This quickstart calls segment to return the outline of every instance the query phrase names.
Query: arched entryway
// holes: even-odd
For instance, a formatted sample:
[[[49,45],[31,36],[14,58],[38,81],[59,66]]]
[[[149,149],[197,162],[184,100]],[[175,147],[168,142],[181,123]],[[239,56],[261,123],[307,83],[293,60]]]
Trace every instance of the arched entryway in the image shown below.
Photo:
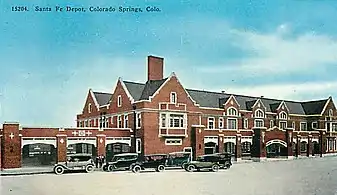
[[[130,145],[126,143],[110,143],[112,144],[107,144],[106,147],[106,160],[109,161],[111,160],[114,155],[124,153],[129,153],[131,148],[130,149]]]
[[[279,158],[283,156],[287,156],[287,146],[286,142],[285,142],[281,140],[271,140],[266,143],[266,148],[267,158]]]
[[[55,164],[57,160],[57,152],[56,148],[53,144],[39,143],[33,143],[31,144],[27,144],[23,145],[22,150],[22,167],[37,166],[51,166]]]
[[[206,144],[205,142],[204,149],[204,154],[212,154],[217,153],[219,152],[219,148],[217,144],[213,142],[207,142]]]

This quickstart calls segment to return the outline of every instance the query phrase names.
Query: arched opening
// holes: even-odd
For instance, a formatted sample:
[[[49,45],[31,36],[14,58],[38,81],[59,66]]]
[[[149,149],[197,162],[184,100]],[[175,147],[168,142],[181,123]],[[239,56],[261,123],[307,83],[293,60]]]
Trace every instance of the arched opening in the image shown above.
[[[69,144],[67,148],[67,154],[76,154],[80,153],[85,154],[91,154],[94,158],[96,155],[96,148],[94,144],[84,143],[76,143],[74,144]]]
[[[130,145],[125,143],[114,143],[110,144],[107,144],[106,147],[106,160],[109,161],[111,160],[114,155],[124,153],[129,153],[130,151]]]
[[[287,147],[281,142],[272,142],[271,144],[267,144],[266,148],[267,158],[279,158],[283,156],[287,156]]]
[[[243,142],[242,141],[241,145],[242,159],[250,159],[251,157],[251,143],[247,141]]]
[[[55,164],[57,160],[57,151],[55,146],[51,144],[37,143],[33,143],[35,144],[28,144],[23,146],[22,151],[22,165],[23,167],[32,166],[51,166]]]
[[[212,154],[217,153],[219,152],[218,145],[216,143],[212,142],[207,142],[206,144],[205,142],[204,150],[204,154]]]
[[[235,144],[232,142],[225,142],[224,145],[224,152],[227,153],[235,154]]]
[[[321,154],[320,153],[320,146],[318,142],[319,141],[313,141],[312,143],[313,147],[312,150],[312,154],[313,156]]]

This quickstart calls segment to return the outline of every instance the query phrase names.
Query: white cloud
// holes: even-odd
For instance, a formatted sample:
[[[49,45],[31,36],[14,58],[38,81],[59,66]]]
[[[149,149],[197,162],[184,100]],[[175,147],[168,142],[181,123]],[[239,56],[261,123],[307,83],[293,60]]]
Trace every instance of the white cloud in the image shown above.
[[[230,32],[232,36],[232,44],[235,46],[252,55],[251,56],[235,60],[227,64],[223,64],[215,67],[204,67],[199,70],[203,72],[224,72],[233,71],[247,73],[253,73],[251,72],[262,74],[268,73],[277,74],[283,74],[292,72],[307,71],[316,71],[320,69],[324,66],[332,65],[337,66],[337,39],[324,35],[317,35],[313,33],[305,33],[295,37],[288,36],[290,32],[290,28],[288,24],[281,24],[276,30],[275,32],[269,34],[233,29]]]

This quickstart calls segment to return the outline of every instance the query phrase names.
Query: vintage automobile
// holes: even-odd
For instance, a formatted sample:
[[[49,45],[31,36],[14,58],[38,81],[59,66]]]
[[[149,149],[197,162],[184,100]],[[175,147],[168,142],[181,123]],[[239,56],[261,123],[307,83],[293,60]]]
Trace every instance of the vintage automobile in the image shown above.
[[[103,170],[106,171],[123,170],[129,170],[131,165],[136,162],[137,162],[138,156],[138,154],[136,153],[121,153],[123,154],[118,154],[114,156],[110,162],[106,162],[105,166],[104,164],[103,166]]]
[[[150,155],[140,156],[135,163],[131,165],[131,168],[132,172],[137,173],[138,173],[142,170],[149,169],[149,168],[154,169],[158,172],[161,172],[165,170],[165,166],[167,163],[168,155],[166,154],[152,154]]]
[[[171,152],[173,153],[169,153],[167,162],[166,166],[169,167],[179,167],[184,168],[186,164],[186,163],[190,162],[191,158],[191,153],[189,152]]]
[[[94,170],[94,162],[91,154],[69,154],[68,156],[67,154],[66,162],[60,162],[56,164],[55,165],[53,170],[55,174],[60,175],[64,173],[66,171],[80,171],[82,170],[87,172],[88,173],[93,172]]]
[[[230,168],[232,164],[231,161],[231,157],[232,155],[228,153],[219,153],[215,154],[212,154],[200,156],[195,160],[197,161],[192,161],[186,164],[185,166],[185,170],[189,172],[192,172],[196,170],[198,171],[203,169],[207,169],[212,171],[215,172],[219,170],[221,168],[229,169]]]

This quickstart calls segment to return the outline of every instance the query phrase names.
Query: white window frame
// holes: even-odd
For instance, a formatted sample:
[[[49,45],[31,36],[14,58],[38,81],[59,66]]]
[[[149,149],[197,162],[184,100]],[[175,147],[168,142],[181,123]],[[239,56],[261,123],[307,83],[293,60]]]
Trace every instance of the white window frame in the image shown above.
[[[122,106],[122,96],[120,95],[118,95],[117,100],[117,106],[120,107]]]
[[[128,115],[126,115],[128,114],[124,115],[124,119],[123,124],[124,124],[124,128],[128,128]]]
[[[171,92],[170,95],[170,103],[176,104],[177,102],[177,93],[175,92]]]
[[[113,122],[114,120],[113,121],[114,117],[115,116],[111,116],[110,118],[111,122],[109,123],[114,124]]]
[[[287,128],[287,121],[280,121],[279,124],[279,128],[283,130],[284,130],[286,129],[282,128],[281,124],[284,124],[285,122],[285,128]]]
[[[165,145],[182,145],[182,139],[168,138],[166,139],[165,140]],[[173,142],[171,141],[177,141],[180,143],[170,143],[168,142]]]
[[[136,117],[137,119],[136,124],[136,128],[141,128],[141,112],[137,112],[139,113],[136,113]]]
[[[307,122],[300,122],[300,131],[306,131],[308,130]],[[306,129],[304,130],[302,128],[302,124],[305,124]]]
[[[122,124],[123,126],[122,121],[122,117],[123,116],[119,115],[117,117],[117,128],[122,128]]]
[[[218,125],[219,129],[223,129],[224,127],[224,118],[223,117],[219,117],[218,121]]]
[[[160,113],[160,127],[163,128],[167,128],[168,126],[167,114],[165,113]]]
[[[245,118],[244,121],[244,126],[243,124],[244,128],[244,129],[248,129],[248,118]]]
[[[329,117],[333,116],[333,109],[329,109],[328,114]]]
[[[137,138],[136,141],[136,151],[137,153],[141,153],[142,144],[141,146],[142,143],[142,140],[139,138]]]
[[[279,119],[287,120],[288,117],[286,112],[283,111],[279,113]],[[282,117],[283,113],[285,117]]]
[[[175,112],[159,112],[158,115],[159,118],[158,123],[160,123],[159,126],[160,127],[162,126],[161,121],[162,114],[166,114],[166,127],[164,128],[175,129],[186,129],[187,127],[188,122],[187,113]],[[179,118],[179,126],[177,127],[175,127],[175,119],[176,119]],[[171,118],[171,115],[180,115],[179,117],[175,117]],[[171,122],[172,122],[172,126],[171,127]],[[171,120],[172,118],[172,121]]]
[[[262,121],[262,126],[260,127],[264,127],[264,120],[262,119],[254,119],[254,126],[255,128],[259,126],[255,125],[257,124],[257,121]]]
[[[274,121],[275,120],[270,120],[270,128],[273,128],[275,126]]]
[[[227,116],[238,116],[238,110],[234,107],[229,107],[227,110]],[[234,114],[230,111],[234,110],[235,112],[235,114]]]
[[[258,108],[255,112],[255,118],[264,118],[264,114],[263,110],[259,109]],[[262,116],[258,115],[258,113],[262,113]]]
[[[337,132],[337,123],[331,123],[331,130],[329,131],[336,132]]]
[[[227,129],[232,130],[237,130],[238,128],[237,119],[235,118],[227,118]],[[229,120],[235,120],[236,122],[235,123],[236,125],[235,126],[237,127],[233,128],[229,128]]]
[[[318,125],[318,122],[316,121],[314,122],[312,122],[311,125],[312,129],[317,129]],[[316,124],[316,127],[314,127],[314,124]]]
[[[208,117],[207,124],[207,128],[210,129],[215,129],[215,117]],[[214,127],[211,128],[210,122],[214,123],[211,125]]]
[[[88,113],[91,113],[92,111],[92,106],[90,102],[88,105]]]

